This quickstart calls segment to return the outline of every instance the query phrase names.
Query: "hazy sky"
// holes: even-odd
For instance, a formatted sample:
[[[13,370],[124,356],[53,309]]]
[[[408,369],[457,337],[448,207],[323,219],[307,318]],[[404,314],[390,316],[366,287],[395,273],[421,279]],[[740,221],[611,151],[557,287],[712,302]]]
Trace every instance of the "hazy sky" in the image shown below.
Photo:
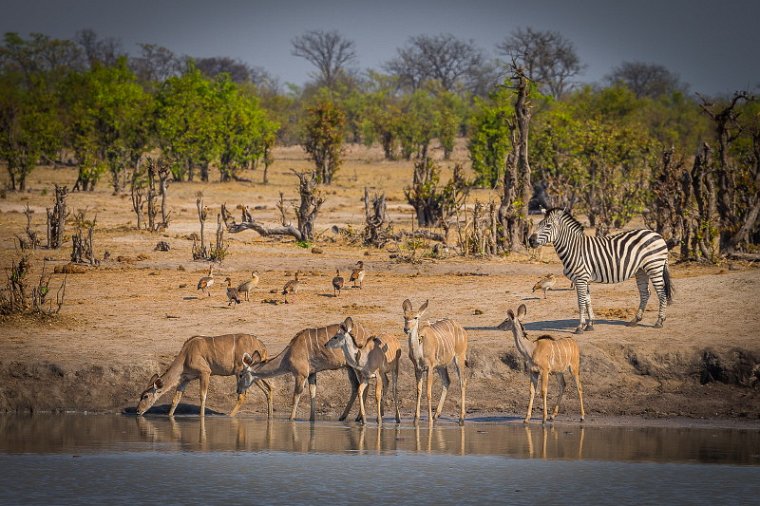
[[[472,39],[492,56],[496,44],[517,27],[529,26],[543,30],[557,30],[573,42],[586,70],[579,80],[596,82],[622,61],[641,61],[664,65],[691,85],[691,90],[706,93],[730,93],[738,89],[756,89],[760,84],[760,0],[640,0],[622,3],[614,0],[571,1],[513,0],[379,0],[368,2],[357,0],[265,0],[231,1],[128,0],[116,2],[88,0],[0,0],[0,32],[40,32],[57,38],[71,38],[79,29],[92,28],[101,36],[117,37],[129,53],[136,53],[140,42],[160,44],[183,56],[229,56],[266,69],[283,82],[304,83],[314,69],[304,60],[291,55],[291,39],[311,29],[336,30],[356,43],[359,69],[378,68],[414,35],[448,33],[463,39]]]

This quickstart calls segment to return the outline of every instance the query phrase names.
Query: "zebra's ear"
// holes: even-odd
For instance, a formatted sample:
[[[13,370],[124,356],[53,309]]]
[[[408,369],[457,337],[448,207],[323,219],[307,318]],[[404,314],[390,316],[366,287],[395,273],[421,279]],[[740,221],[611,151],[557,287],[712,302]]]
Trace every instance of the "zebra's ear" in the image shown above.
[[[526,315],[527,311],[525,304],[521,304],[518,308],[517,313],[517,318],[520,319],[521,319]]]

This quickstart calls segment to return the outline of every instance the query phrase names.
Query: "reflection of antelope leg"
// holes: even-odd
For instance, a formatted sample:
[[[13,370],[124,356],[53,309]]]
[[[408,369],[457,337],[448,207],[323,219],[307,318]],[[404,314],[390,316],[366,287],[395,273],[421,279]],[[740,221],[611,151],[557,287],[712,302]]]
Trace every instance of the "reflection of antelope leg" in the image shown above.
[[[547,457],[547,439],[548,433],[546,427],[544,426],[546,425],[542,426],[542,459],[546,459]]]
[[[534,449],[533,445],[531,429],[528,425],[523,426],[525,429],[528,446],[528,453],[530,458],[534,458]]]
[[[582,460],[583,456],[583,448],[585,427],[581,427],[580,430],[580,434],[578,450],[578,460]]]
[[[460,425],[460,455],[464,456],[466,454],[465,449],[465,429],[463,425]]]

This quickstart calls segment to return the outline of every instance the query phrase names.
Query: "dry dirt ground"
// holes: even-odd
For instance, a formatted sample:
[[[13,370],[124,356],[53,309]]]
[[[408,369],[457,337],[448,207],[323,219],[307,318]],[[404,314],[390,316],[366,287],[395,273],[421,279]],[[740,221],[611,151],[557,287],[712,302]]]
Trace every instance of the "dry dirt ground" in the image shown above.
[[[528,380],[511,335],[496,329],[508,309],[526,303],[529,334],[570,335],[576,324],[577,306],[554,250],[545,249],[540,259],[518,254],[498,259],[455,258],[398,264],[387,250],[367,249],[329,231],[333,225],[363,228],[363,187],[387,192],[390,218],[398,229],[410,225],[413,210],[403,202],[403,187],[411,177],[411,163],[382,161],[379,151],[354,147],[334,186],[324,190],[326,201],[317,223],[321,255],[296,245],[292,239],[262,238],[252,231],[227,236],[230,254],[215,271],[217,282],[210,297],[201,297],[195,286],[208,264],[192,261],[189,235],[200,230],[195,211],[195,192],[202,191],[211,210],[206,235],[212,237],[220,204],[249,204],[256,218],[276,225],[278,192],[293,200],[297,194],[292,168],[309,168],[300,148],[279,149],[268,186],[260,185],[261,171],[244,174],[255,182],[215,183],[173,183],[170,188],[171,226],[163,233],[137,231],[129,197],[112,195],[106,176],[94,193],[70,193],[69,210],[87,209],[90,216],[96,213],[95,252],[100,259],[108,250],[111,259],[82,274],[69,274],[64,309],[56,319],[5,317],[0,326],[0,411],[116,411],[133,407],[152,374],[162,372],[189,336],[244,332],[259,336],[272,354],[279,353],[299,329],[337,322],[350,315],[375,332],[391,332],[403,338],[401,303],[409,297],[416,305],[429,298],[428,319],[455,318],[469,331],[471,366],[466,407],[471,417],[496,413],[522,416],[527,404]],[[598,319],[595,331],[579,336],[586,409],[592,419],[630,415],[648,418],[711,418],[760,424],[760,317],[757,310],[760,293],[760,270],[743,263],[714,266],[672,265],[677,294],[663,329],[654,329],[656,298],[651,301],[642,324],[632,329],[623,325],[639,302],[634,280],[616,285],[593,285],[592,298]],[[12,240],[25,229],[23,210],[27,204],[35,211],[33,225],[44,238],[45,210],[52,202],[52,183],[73,185],[75,168],[40,168],[31,174],[26,194],[7,193],[0,201],[0,264],[5,270],[18,255]],[[349,384],[343,372],[320,373],[317,393],[319,416],[335,418],[344,406]],[[262,279],[250,302],[228,308],[221,282],[227,275],[238,282],[256,268]],[[368,266],[364,289],[346,289],[339,298],[332,297],[331,280],[337,267],[346,273],[359,258]],[[235,401],[233,378],[213,378],[208,404],[211,409],[226,413]],[[262,303],[273,297],[297,268],[307,273],[301,294],[293,305]],[[411,415],[414,402],[414,376],[410,361],[404,355],[400,380],[403,416]],[[48,269],[67,263],[72,244],[68,238],[60,251],[40,250],[31,253],[37,270],[46,257]],[[276,416],[290,412],[291,376],[274,379]],[[553,271],[561,280],[545,301],[530,292],[535,280]],[[569,382],[563,419],[578,416],[576,388]],[[455,417],[460,389],[454,380],[444,414]],[[254,392],[242,412],[266,412],[262,396]],[[184,401],[197,406],[197,383],[188,388]],[[487,190],[472,193],[468,203],[489,198]],[[170,243],[170,252],[153,251],[160,239]],[[300,417],[308,416],[308,392],[301,401]],[[549,397],[556,395],[556,382],[552,380]]]

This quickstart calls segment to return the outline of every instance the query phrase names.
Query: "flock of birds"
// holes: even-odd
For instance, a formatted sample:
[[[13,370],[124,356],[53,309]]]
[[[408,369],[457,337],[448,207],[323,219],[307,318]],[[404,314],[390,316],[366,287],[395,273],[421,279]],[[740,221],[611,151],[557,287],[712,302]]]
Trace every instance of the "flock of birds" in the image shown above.
[[[225,277],[226,287],[226,295],[229,305],[241,303],[241,295],[245,301],[250,301],[250,292],[258,286],[260,278],[257,271],[253,271],[250,278],[234,286],[231,277]],[[302,282],[299,278],[301,271],[297,269],[293,279],[286,281],[281,293],[284,297],[284,302],[289,303],[293,301],[293,297],[299,290]],[[363,288],[363,282],[365,274],[364,263],[360,259],[352,270],[349,279],[354,288]],[[213,272],[215,266],[211,264],[207,275],[200,278],[197,285],[198,290],[210,297],[211,295],[210,289],[215,283]],[[332,279],[333,295],[338,297],[345,284],[345,279],[341,276],[340,269],[336,269],[336,276]]]

